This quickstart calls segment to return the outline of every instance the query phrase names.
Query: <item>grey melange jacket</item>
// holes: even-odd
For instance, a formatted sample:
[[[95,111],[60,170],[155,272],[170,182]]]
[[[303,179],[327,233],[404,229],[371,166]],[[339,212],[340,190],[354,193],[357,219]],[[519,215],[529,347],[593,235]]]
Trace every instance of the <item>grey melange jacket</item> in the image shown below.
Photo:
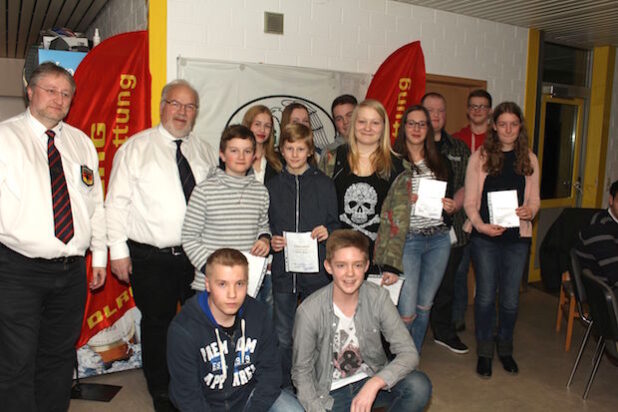
[[[332,292],[333,282],[310,295],[299,307],[296,313],[293,335],[294,342],[293,355],[292,380],[297,389],[298,399],[307,412],[331,410],[334,400],[329,394],[333,376],[333,335],[337,328],[338,320],[334,314]],[[380,376],[390,388],[415,369],[419,361],[419,356],[409,332],[405,327],[396,308],[385,289],[365,281],[360,287],[358,304],[354,317],[354,321],[362,358],[374,374]],[[390,345],[390,349],[395,358],[389,363],[383,348],[380,336],[381,332]]]

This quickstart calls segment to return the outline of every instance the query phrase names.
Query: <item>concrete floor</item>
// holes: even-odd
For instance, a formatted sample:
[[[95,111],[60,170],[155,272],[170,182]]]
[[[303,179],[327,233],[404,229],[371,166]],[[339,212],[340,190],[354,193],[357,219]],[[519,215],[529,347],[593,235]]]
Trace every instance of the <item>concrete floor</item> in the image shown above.
[[[572,348],[569,353],[564,352],[564,329],[559,333],[554,332],[557,298],[530,287],[521,297],[519,319],[516,327],[514,356],[520,367],[520,375],[512,376],[505,373],[496,357],[492,379],[482,380],[475,374],[476,360],[474,345],[472,306],[468,309],[467,318],[468,330],[460,334],[461,339],[471,347],[471,353],[464,355],[456,355],[434,343],[430,332],[426,338],[420,368],[428,374],[433,384],[433,395],[428,410],[433,411],[570,411],[616,411],[618,403],[618,367],[606,357],[602,360],[588,400],[584,402],[581,397],[590,371],[595,342],[589,342],[570,390],[565,386],[585,328],[577,323],[574,328]],[[70,407],[70,412],[93,411],[136,412],[153,410],[141,370],[134,370],[83,380],[88,383],[97,382],[124,386],[110,403],[92,402],[73,400]]]

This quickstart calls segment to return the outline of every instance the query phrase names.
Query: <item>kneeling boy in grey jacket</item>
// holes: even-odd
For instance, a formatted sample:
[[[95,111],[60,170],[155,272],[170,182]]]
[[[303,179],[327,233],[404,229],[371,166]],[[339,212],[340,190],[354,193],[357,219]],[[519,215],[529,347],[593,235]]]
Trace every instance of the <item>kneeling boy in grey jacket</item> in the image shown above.
[[[424,373],[414,370],[418,363],[418,354],[413,342],[386,290],[376,285],[364,281],[366,271],[369,265],[367,237],[352,230],[336,230],[327,239],[325,269],[333,276],[333,282],[308,297],[297,310],[294,328],[294,338],[292,379],[298,391],[298,400],[307,411],[369,410],[373,407],[390,405],[390,410],[419,411],[425,407],[431,394],[431,383]],[[394,359],[389,362],[381,344],[381,333],[389,344]]]

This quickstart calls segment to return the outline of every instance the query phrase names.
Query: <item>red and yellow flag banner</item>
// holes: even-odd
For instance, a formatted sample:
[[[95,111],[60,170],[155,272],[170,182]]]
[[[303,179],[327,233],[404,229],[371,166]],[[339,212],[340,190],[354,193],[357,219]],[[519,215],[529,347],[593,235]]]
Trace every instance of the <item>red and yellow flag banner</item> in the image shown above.
[[[114,153],[133,134],[150,127],[151,80],[148,63],[148,35],[146,31],[137,31],[118,35],[107,39],[90,51],[82,61],[75,72],[76,92],[71,109],[66,122],[78,128],[91,137],[99,156],[99,171],[105,192],[111,171]],[[86,344],[91,337],[101,330],[110,326],[129,309],[135,306],[129,285],[118,281],[110,272],[108,264],[108,272],[105,285],[101,289],[88,293],[82,331],[77,347]],[[89,257],[88,262],[88,276],[90,280],[91,274]]]
[[[391,129],[391,143],[396,138],[399,128],[403,123],[402,116],[407,107],[419,103],[425,92],[425,66],[424,57],[419,40],[400,47],[383,62],[374,76],[367,91],[366,98],[380,101],[385,107],[389,118]]]

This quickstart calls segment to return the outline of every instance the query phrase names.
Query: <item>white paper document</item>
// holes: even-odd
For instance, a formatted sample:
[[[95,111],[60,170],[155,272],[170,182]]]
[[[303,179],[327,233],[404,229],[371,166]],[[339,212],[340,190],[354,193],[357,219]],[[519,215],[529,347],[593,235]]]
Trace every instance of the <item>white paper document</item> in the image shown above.
[[[487,196],[490,223],[493,224],[508,228],[515,227],[519,227],[520,221],[515,211],[518,207],[518,199],[516,190],[507,190],[503,191],[488,192]]]
[[[284,248],[285,262],[285,267],[287,272],[315,273],[319,272],[318,244],[317,239],[313,239],[310,232],[304,232],[300,233],[283,231],[283,235],[286,240],[286,247]]]
[[[399,276],[398,281],[388,286],[382,285],[389,293],[391,299],[395,305],[397,305],[405,277]],[[368,274],[367,281],[374,283],[380,286],[382,279],[382,275],[378,274]]]
[[[249,280],[247,292],[248,295],[254,298],[257,296],[267,269],[267,258],[263,257],[255,256],[247,252],[242,252],[248,260],[249,266]]]
[[[442,200],[446,195],[447,182],[432,179],[422,178],[419,180],[418,193],[417,192],[418,198],[415,205],[414,215],[435,219],[441,219],[442,215],[443,205]]]

